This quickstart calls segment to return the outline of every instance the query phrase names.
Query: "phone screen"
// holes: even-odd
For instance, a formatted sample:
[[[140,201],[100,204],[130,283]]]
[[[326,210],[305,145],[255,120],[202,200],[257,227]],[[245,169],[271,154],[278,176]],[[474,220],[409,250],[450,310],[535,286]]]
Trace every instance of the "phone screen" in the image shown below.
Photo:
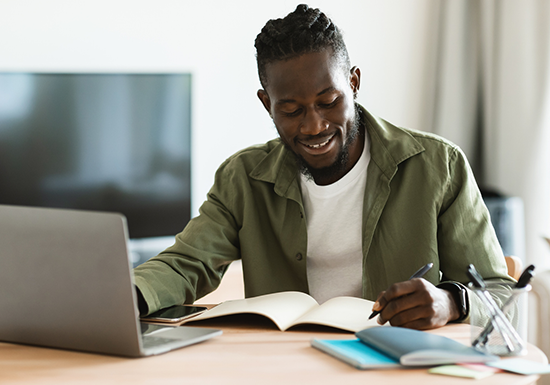
[[[190,306],[178,305],[163,309],[162,309],[147,316],[142,318],[142,320],[146,320],[162,322],[179,322],[184,320],[188,318],[199,314],[207,310],[207,307],[197,306]]]

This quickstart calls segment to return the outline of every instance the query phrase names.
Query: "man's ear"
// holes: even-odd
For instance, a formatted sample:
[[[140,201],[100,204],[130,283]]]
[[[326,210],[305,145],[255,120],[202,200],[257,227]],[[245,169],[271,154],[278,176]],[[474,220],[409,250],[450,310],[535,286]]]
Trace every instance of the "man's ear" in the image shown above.
[[[257,91],[257,95],[264,107],[267,111],[269,113],[270,117],[272,117],[271,108],[271,104],[270,99],[266,91],[262,89],[261,89]]]
[[[354,94],[354,96],[356,96],[359,90],[360,86],[360,82],[361,72],[359,68],[355,66],[351,68],[350,73],[350,85]]]

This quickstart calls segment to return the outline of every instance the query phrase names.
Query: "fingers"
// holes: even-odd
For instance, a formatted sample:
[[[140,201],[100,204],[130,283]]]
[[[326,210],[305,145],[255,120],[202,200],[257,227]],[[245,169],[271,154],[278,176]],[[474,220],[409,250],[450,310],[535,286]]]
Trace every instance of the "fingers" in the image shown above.
[[[381,325],[388,321],[394,326],[401,326],[408,322],[431,316],[430,311],[432,300],[426,291],[419,290],[399,297],[395,297],[386,303],[380,313],[378,321]]]
[[[392,301],[407,295],[411,294],[419,289],[419,285],[422,286],[422,279],[414,279],[407,281],[398,283],[391,285],[389,289],[380,293],[378,297],[373,306],[373,311],[380,311],[386,307],[388,303]]]
[[[384,298],[385,292],[385,290],[378,295],[377,299],[373,305],[372,311],[380,311],[386,306],[387,302],[388,301]]]
[[[392,326],[398,326],[419,329],[428,329],[445,325],[448,320],[448,309],[447,297],[441,295],[441,290],[437,288],[427,281],[423,279],[413,279],[408,281],[397,283],[391,286],[387,291],[380,293],[372,309],[379,311],[378,323],[383,324],[389,321]]]
[[[391,285],[389,289],[380,293],[377,298],[373,306],[373,311],[382,311],[390,302],[398,299],[402,297],[413,293],[419,289],[418,286],[422,286],[422,282],[417,282],[423,280],[419,279],[414,279],[407,281],[398,283]]]
[[[381,324],[388,322],[393,326],[407,327],[417,329],[423,329],[436,327],[432,324],[433,314],[433,308],[428,305],[420,305],[404,310],[400,310],[394,315],[388,316],[385,311],[380,314],[377,321]]]
[[[415,278],[410,280],[398,283],[391,285],[389,289],[384,294],[385,299],[389,302],[393,300],[413,293],[424,288],[427,281],[421,278]]]
[[[444,325],[441,325],[435,324],[430,317],[424,317],[426,318],[421,318],[410,321],[402,324],[398,324],[394,325],[392,321],[389,323],[393,325],[391,326],[397,326],[407,328],[419,330],[427,330],[436,328]]]

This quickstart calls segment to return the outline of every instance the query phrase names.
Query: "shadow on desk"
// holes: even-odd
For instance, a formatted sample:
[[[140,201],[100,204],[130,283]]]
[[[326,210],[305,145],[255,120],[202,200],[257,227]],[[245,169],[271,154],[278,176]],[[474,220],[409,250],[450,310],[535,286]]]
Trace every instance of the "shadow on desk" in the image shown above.
[[[230,328],[235,331],[242,330],[249,332],[256,330],[259,332],[270,331],[277,331],[282,333],[299,332],[324,333],[331,333],[351,336],[353,333],[336,328],[326,326],[310,324],[306,325],[299,325],[291,327],[284,332],[280,331],[276,325],[269,319],[267,317],[255,314],[237,314],[233,315],[230,315],[218,317],[211,319],[198,321],[194,321],[183,324],[189,326],[196,326],[220,329],[226,328]]]

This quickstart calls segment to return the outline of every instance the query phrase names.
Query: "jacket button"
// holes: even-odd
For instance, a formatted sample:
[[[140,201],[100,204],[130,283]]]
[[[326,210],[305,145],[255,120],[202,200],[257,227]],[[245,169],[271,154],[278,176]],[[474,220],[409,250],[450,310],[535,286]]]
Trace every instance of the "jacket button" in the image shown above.
[[[303,257],[301,253],[297,253],[296,256],[295,256],[298,261],[300,261],[304,258]]]

